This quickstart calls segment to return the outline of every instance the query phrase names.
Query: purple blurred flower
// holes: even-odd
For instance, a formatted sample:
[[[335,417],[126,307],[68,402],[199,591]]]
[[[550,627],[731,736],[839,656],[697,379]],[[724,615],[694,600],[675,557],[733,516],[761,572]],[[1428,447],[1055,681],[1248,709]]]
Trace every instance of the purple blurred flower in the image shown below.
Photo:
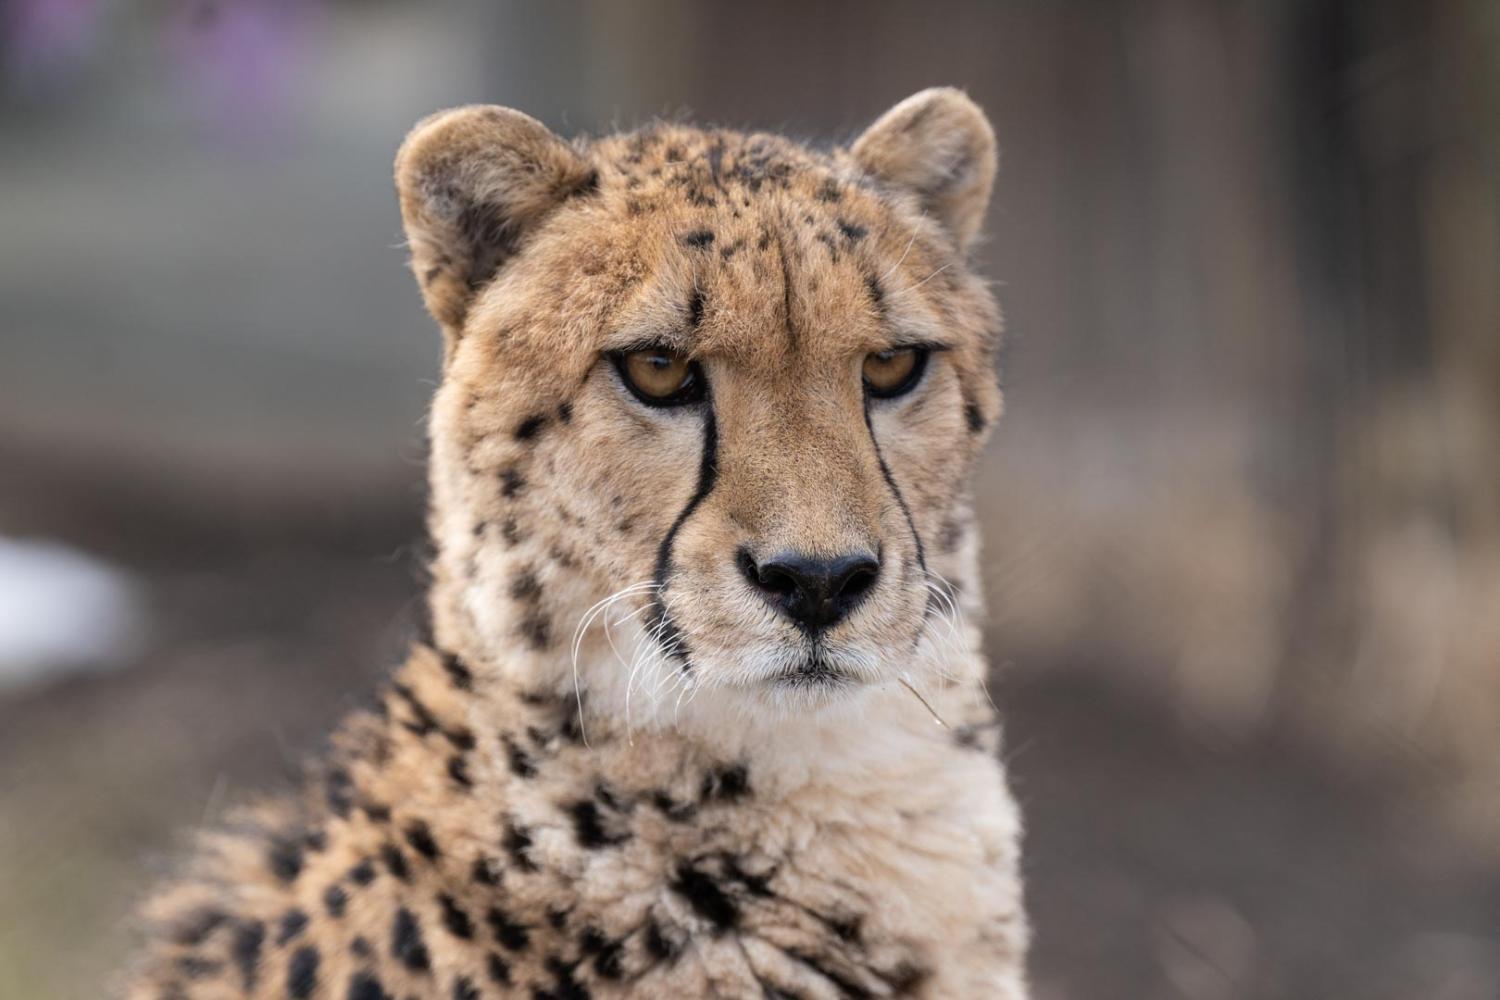
[[[106,13],[104,0],[10,0],[0,6],[0,45],[6,74],[14,84],[24,87],[32,87],[58,80],[82,63],[97,48]]]
[[[226,135],[240,135],[246,127],[267,126],[284,117],[295,96],[299,73],[306,65],[307,47],[316,28],[321,5],[313,0],[201,0],[183,7],[171,31],[172,50],[185,76],[189,94],[201,104],[210,121]]]

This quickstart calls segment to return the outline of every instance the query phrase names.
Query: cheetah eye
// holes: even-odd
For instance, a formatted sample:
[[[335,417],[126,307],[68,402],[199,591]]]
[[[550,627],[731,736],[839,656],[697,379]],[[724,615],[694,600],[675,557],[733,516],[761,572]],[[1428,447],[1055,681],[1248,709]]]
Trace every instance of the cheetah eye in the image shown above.
[[[907,393],[917,384],[925,368],[929,352],[927,348],[909,347],[869,353],[863,361],[863,378],[866,390],[871,397],[882,399],[891,398]]]
[[[658,407],[682,406],[697,402],[703,398],[705,381],[698,363],[687,359],[676,352],[663,347],[649,347],[643,349],[613,353],[611,358],[622,380],[634,396],[646,405]]]

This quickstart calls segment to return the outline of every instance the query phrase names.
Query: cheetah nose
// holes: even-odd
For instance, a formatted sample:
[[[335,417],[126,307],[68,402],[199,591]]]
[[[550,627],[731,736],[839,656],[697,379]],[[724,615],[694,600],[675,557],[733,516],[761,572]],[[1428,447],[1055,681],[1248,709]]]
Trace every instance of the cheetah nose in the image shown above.
[[[866,553],[848,554],[825,559],[792,552],[784,552],[759,562],[743,547],[737,555],[737,562],[743,574],[754,588],[805,632],[814,634],[831,627],[848,615],[872,589],[880,570],[880,561]]]

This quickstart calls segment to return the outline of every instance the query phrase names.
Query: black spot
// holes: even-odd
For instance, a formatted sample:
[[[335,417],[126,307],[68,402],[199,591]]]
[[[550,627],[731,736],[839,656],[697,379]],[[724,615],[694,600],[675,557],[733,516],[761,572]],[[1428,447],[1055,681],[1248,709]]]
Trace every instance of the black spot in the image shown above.
[[[365,886],[371,883],[375,877],[376,873],[372,862],[368,857],[358,863],[347,873],[347,877],[357,885]]]
[[[559,423],[567,424],[571,422],[572,416],[572,407],[570,403],[566,401],[558,405],[556,413]]]
[[[721,931],[734,927],[739,920],[739,912],[735,903],[711,877],[694,869],[689,865],[685,864],[678,867],[675,880],[669,885],[671,889],[686,900],[697,914],[710,922],[716,930]]]
[[[519,441],[524,441],[534,439],[546,424],[547,417],[543,415],[533,415],[522,421],[514,430],[514,438]]]
[[[348,894],[344,889],[336,885],[330,885],[323,894],[323,901],[326,909],[330,916],[338,918],[343,916],[348,902]]]
[[[845,238],[852,243],[860,240],[867,235],[868,230],[864,227],[840,218],[838,221],[838,227]]]
[[[369,801],[360,803],[360,808],[370,820],[379,823],[388,822],[391,815],[389,807],[376,802]]]
[[[367,958],[373,954],[373,950],[367,938],[361,935],[355,937],[351,943],[351,951],[356,957]]]
[[[284,946],[303,932],[308,924],[308,915],[302,909],[292,909],[283,915],[275,943],[278,947]]]
[[[451,934],[462,939],[471,939],[473,935],[473,926],[468,914],[458,907],[452,897],[446,894],[441,894],[438,899],[442,912],[442,918],[444,926]]]
[[[675,942],[666,936],[659,924],[653,919],[648,919],[646,926],[645,943],[648,952],[659,961],[665,961],[675,959],[680,952],[680,946]]]
[[[550,645],[550,620],[542,613],[532,610],[522,618],[518,626],[519,634],[533,650],[544,650]]]
[[[347,1000],[393,1000],[390,994],[386,993],[380,981],[372,974],[368,972],[358,972],[351,978],[347,995]]]
[[[624,835],[607,833],[603,827],[599,810],[595,802],[591,800],[580,800],[567,809],[573,821],[576,836],[580,846],[591,849],[595,849],[618,845],[629,838]]]
[[[404,855],[398,848],[391,844],[384,844],[381,849],[381,858],[392,875],[403,881],[409,881],[409,869]]]
[[[422,938],[421,929],[415,917],[409,909],[402,907],[397,911],[392,928],[391,955],[411,970],[424,972],[430,970],[430,958]]]
[[[860,943],[862,928],[862,920],[858,917],[849,917],[847,918],[830,918],[827,923],[841,941],[848,943]]]
[[[499,954],[490,952],[487,958],[487,969],[490,979],[497,985],[507,987],[512,985],[511,975],[509,966]]]
[[[246,992],[253,991],[257,979],[260,957],[266,934],[265,924],[259,920],[238,924],[231,947],[231,953],[234,961],[241,973]]]
[[[457,689],[467,691],[472,690],[473,674],[455,653],[444,653],[441,658],[442,667],[448,675],[453,686]],[[481,532],[485,522],[481,522],[476,527],[476,533]]]
[[[490,859],[483,857],[475,858],[474,864],[471,869],[471,877],[474,882],[491,888],[499,884],[499,880],[495,873],[494,862]]]
[[[522,827],[508,824],[503,843],[503,846],[514,864],[523,871],[533,872],[537,870],[537,866],[530,858],[528,852],[532,844],[532,839],[527,831]]]
[[[513,469],[508,469],[501,472],[501,494],[507,498],[512,498],[518,495],[525,487],[525,480],[519,472]]]
[[[535,603],[542,595],[542,587],[533,569],[528,567],[519,571],[511,581],[509,592],[511,597],[516,600]]]
[[[685,822],[696,816],[697,808],[694,803],[680,803],[676,801],[667,793],[659,790],[653,793],[651,799],[653,804],[669,819],[675,822]]]
[[[274,838],[267,852],[267,862],[273,874],[283,882],[292,883],[301,872],[304,863],[301,839],[282,835]]]
[[[503,744],[506,751],[508,764],[513,774],[523,779],[528,779],[536,775],[536,767],[530,755],[512,739],[508,736],[503,739]]]
[[[556,930],[563,930],[566,926],[570,912],[570,910],[563,908],[554,908],[549,910],[547,916],[549,924]]]
[[[715,234],[708,230],[697,230],[680,236],[681,243],[686,246],[699,249],[704,248],[712,244],[715,238]]]
[[[404,832],[407,840],[411,847],[428,860],[435,860],[441,852],[432,836],[429,827],[424,821],[416,820],[407,826]]]
[[[475,737],[472,731],[464,727],[459,727],[444,731],[445,736],[454,747],[463,752],[472,751],[476,745]]]
[[[529,930],[523,925],[515,922],[497,908],[492,907],[488,910],[486,918],[493,931],[496,939],[502,946],[511,951],[518,951],[528,948],[530,941]]]
[[[551,991],[533,990],[534,1000],[543,1000],[548,997],[552,1000],[591,1000],[591,995],[588,989],[576,980],[574,973],[578,963],[568,963],[555,956],[549,956],[545,964],[554,977],[555,983]]]
[[[593,956],[593,965],[596,972],[601,978],[611,980],[619,979],[623,972],[623,945],[619,942],[610,940],[595,928],[589,927],[584,930],[580,943],[583,954]]]
[[[229,921],[229,915],[222,910],[210,907],[202,907],[194,910],[182,917],[172,936],[174,942],[183,945],[193,947],[200,945],[217,929]]]
[[[690,326],[695,328],[700,325],[702,319],[704,306],[701,292],[695,288],[690,297],[688,310],[689,314],[689,322]]]
[[[968,428],[970,432],[976,434],[983,430],[985,426],[984,416],[977,403],[970,402],[965,405],[965,415]]]
[[[449,758],[447,765],[447,771],[451,779],[459,786],[466,789],[472,788],[472,781],[468,773],[466,759],[461,755],[455,755]]]
[[[501,525],[501,535],[507,545],[513,546],[518,544],[523,540],[523,536],[514,518],[506,518]]]
[[[328,806],[336,816],[347,819],[352,807],[354,791],[351,777],[347,771],[341,768],[337,768],[330,771],[326,778],[325,795]]]
[[[842,197],[842,192],[836,181],[830,178],[826,180],[818,192],[816,197],[821,201],[828,203],[836,203],[840,201]]]
[[[704,776],[701,793],[704,800],[736,801],[749,793],[748,773],[744,765],[734,765],[711,771]]]
[[[287,978],[287,993],[294,1000],[304,1000],[312,996],[317,984],[317,973],[319,962],[319,953],[314,947],[304,946],[294,953],[288,967]]]
[[[392,690],[407,706],[414,719],[403,724],[406,728],[418,736],[424,736],[441,728],[436,718],[429,708],[423,703],[407,685],[397,682],[392,685]]]

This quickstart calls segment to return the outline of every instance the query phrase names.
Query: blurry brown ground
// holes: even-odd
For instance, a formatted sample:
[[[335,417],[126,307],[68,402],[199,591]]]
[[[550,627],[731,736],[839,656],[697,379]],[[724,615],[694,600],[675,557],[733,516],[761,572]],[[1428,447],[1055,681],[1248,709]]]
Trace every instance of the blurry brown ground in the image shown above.
[[[431,7],[237,1],[213,7],[98,8],[99,29],[66,46],[7,22],[0,141],[0,535],[61,538],[137,573],[154,623],[147,649],[121,670],[0,691],[0,999],[93,998],[128,941],[127,910],[186,829],[256,790],[282,788],[328,727],[402,653],[420,595],[420,418],[438,344],[402,265],[387,163],[404,127],[433,107],[481,99],[519,105],[566,132],[686,107],[706,120],[844,137],[896,99],[933,82],[965,85],[992,112],[1005,154],[986,256],[1009,316],[1008,409],[980,477],[997,701],[1007,715],[1011,772],[1026,811],[1039,997],[1489,999],[1500,995],[1500,68],[1500,9],[1481,1],[1313,0],[1242,4],[1167,0],[1077,5],[557,3]],[[92,9],[30,0],[21,9]]]

